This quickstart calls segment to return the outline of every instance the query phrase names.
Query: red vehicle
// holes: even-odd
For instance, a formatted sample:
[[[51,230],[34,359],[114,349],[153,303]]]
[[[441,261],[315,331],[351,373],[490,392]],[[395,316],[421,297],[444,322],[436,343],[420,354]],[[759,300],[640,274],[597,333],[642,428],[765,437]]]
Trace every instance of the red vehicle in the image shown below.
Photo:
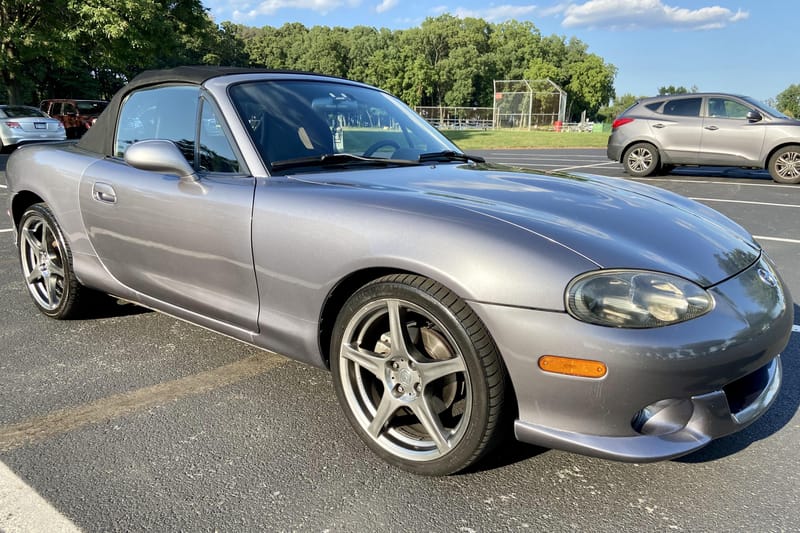
[[[107,105],[108,101],[96,100],[54,99],[49,99],[41,102],[39,108],[52,117],[61,121],[65,128],[67,133],[67,138],[79,138],[93,125],[97,118]]]

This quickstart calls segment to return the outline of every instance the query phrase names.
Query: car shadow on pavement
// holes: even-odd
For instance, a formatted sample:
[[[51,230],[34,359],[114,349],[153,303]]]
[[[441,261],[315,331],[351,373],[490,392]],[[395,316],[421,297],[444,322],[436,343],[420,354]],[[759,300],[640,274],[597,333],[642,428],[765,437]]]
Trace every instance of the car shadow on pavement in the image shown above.
[[[717,460],[739,452],[756,442],[769,437],[790,423],[795,416],[800,406],[800,335],[794,333],[790,339],[789,344],[782,354],[782,369],[783,381],[781,389],[775,402],[763,416],[746,429],[734,434],[714,441],[704,448],[692,454],[675,459],[679,462],[690,463],[701,463]],[[800,306],[794,305],[795,323],[800,317]]]
[[[103,294],[97,293],[89,296],[89,301],[84,311],[83,309],[79,320],[91,320],[130,316],[154,312],[147,308]]]
[[[710,178],[714,177],[733,178],[762,179],[768,181],[773,181],[767,170],[751,169],[735,167],[677,167],[670,172],[667,176],[679,176],[706,177]]]

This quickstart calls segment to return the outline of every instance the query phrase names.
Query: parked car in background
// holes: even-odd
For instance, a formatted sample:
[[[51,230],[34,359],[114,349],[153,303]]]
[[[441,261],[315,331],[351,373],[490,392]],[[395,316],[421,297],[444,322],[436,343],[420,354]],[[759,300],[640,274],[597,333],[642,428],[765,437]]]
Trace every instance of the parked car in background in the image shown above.
[[[493,165],[464,153],[394,96],[368,85],[320,75],[217,67],[186,67],[140,74],[117,93],[94,127],[77,143],[27,148],[10,157],[7,167],[9,213],[16,232],[23,282],[37,309],[56,320],[78,316],[95,289],[164,312],[246,342],[332,371],[333,385],[348,422],[374,452],[392,464],[419,474],[438,475],[465,469],[499,444],[512,428],[521,441],[624,461],[654,461],[687,454],[758,419],[776,398],[782,379],[780,354],[793,328],[793,301],[772,262],[747,231],[714,210],[668,191],[627,180],[588,175],[548,174]]]
[[[91,127],[107,105],[108,101],[96,100],[54,99],[50,99],[40,102],[40,109],[48,114],[52,117],[61,121],[66,130],[67,137],[72,139],[79,138]]]
[[[0,105],[0,152],[7,152],[22,144],[45,141],[58,141],[66,139],[65,129],[61,123],[40,110],[33,107],[16,105]]]
[[[642,99],[626,110],[614,121],[607,147],[607,154],[610,159],[622,162],[628,175],[640,177],[669,172],[675,165],[728,166],[768,169],[773,180],[779,183],[792,184],[800,183],[800,121],[793,119],[750,97],[718,93],[693,93]]]

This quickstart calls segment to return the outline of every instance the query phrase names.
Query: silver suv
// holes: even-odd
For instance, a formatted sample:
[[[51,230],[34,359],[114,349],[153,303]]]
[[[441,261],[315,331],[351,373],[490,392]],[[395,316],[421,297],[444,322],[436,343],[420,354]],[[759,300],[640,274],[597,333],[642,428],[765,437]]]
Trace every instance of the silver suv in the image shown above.
[[[639,177],[668,172],[677,165],[728,166],[768,169],[774,181],[789,184],[800,183],[800,121],[792,119],[750,97],[716,93],[694,93],[642,99],[626,110],[614,121],[607,147],[607,155],[612,160],[622,162],[628,175]]]

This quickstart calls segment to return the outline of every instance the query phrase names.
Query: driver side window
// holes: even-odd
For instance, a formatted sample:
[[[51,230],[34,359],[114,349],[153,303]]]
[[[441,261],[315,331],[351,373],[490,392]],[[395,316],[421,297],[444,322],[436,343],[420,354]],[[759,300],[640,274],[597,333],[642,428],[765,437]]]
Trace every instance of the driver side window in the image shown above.
[[[173,141],[190,163],[194,163],[194,144],[199,94],[199,88],[195,86],[170,86],[137,91],[127,97],[121,109],[116,136],[115,153],[116,157],[122,157],[129,146],[138,141],[152,139],[163,139]]]

